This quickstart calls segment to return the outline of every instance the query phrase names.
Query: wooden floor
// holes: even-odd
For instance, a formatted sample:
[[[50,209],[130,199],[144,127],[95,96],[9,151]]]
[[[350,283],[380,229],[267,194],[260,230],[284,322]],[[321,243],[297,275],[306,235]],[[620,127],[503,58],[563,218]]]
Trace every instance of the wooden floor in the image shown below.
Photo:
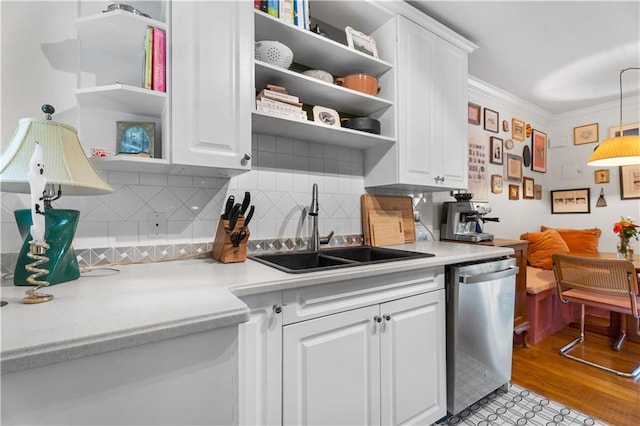
[[[580,363],[562,356],[558,353],[559,349],[579,335],[579,329],[566,327],[553,335],[547,337],[537,344],[525,349],[519,345],[514,348],[513,359],[512,382],[529,390],[584,413],[607,424],[617,426],[640,425],[640,379],[629,379]],[[612,338],[587,332],[584,347],[573,349],[572,354],[621,370],[629,371],[636,365],[640,364],[640,343],[626,341],[620,353],[611,350]]]

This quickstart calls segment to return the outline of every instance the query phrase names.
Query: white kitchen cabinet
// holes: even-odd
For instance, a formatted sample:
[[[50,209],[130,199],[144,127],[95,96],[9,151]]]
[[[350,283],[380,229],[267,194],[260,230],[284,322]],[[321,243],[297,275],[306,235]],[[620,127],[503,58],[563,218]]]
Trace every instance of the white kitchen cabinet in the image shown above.
[[[432,292],[317,318],[283,327],[283,424],[301,425],[314,424],[431,424],[446,414],[444,290]]]
[[[281,424],[282,378],[282,296],[281,292],[276,292],[245,297],[241,299],[251,309],[249,322],[239,324],[239,378],[240,384],[239,407],[239,421],[241,425],[266,425]]]
[[[441,349],[446,347],[445,334],[445,290],[438,291],[389,302],[380,306],[380,314],[383,319],[383,329],[380,335],[381,339],[381,402],[382,424],[390,425],[409,424],[429,425],[446,414],[446,363],[445,352]]]
[[[251,115],[253,99],[253,2],[243,1],[174,1],[171,5],[172,76],[171,83],[171,109],[172,115],[171,142],[171,172],[184,174],[230,176],[250,170],[251,140]]]
[[[381,42],[381,49],[395,52],[397,93],[397,144],[391,148],[377,147],[368,150],[365,155],[365,186],[416,187],[430,187],[444,190],[467,188],[467,148],[467,51],[451,43],[403,16],[398,16],[393,26],[387,25],[376,33]]]

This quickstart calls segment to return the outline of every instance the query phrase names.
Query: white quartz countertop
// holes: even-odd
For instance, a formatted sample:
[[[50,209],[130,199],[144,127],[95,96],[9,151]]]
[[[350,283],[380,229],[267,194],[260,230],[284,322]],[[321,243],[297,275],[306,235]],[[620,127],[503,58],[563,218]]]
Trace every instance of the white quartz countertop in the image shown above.
[[[95,269],[76,280],[49,287],[45,292],[54,295],[54,301],[37,305],[25,305],[20,302],[28,287],[16,287],[10,282],[2,282],[0,297],[9,304],[0,308],[1,330],[1,365],[3,374],[97,354],[221,327],[236,325],[249,320],[249,309],[240,298],[244,296],[356,278],[503,256],[514,252],[509,248],[439,242],[419,242],[392,247],[397,249],[434,253],[435,257],[408,260],[301,274],[289,274],[251,260],[242,263],[224,264],[208,258],[116,266],[117,272],[110,269]]]

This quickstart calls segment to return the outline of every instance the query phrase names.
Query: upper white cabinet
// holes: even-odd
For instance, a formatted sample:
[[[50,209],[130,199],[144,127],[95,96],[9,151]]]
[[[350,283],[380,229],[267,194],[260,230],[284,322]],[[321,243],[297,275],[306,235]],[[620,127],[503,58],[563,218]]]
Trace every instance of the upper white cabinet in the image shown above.
[[[290,94],[298,97],[301,102],[309,106],[317,105],[335,110],[342,116],[366,116],[381,120],[381,131],[379,135],[338,127],[325,126],[312,120],[302,121],[280,117],[261,111],[256,111],[254,106],[252,126],[254,132],[283,136],[315,142],[364,149],[377,145],[389,147],[395,142],[395,123],[393,119],[394,92],[392,87],[382,86],[378,95],[370,95],[305,76],[300,71],[306,69],[319,69],[329,72],[334,78],[359,73],[374,75],[379,78],[393,73],[393,64],[382,55],[377,58],[348,47],[345,38],[337,41],[287,23],[259,10],[254,10],[255,40],[274,40],[284,43],[293,51],[293,66],[288,69],[275,66],[258,60],[254,61],[255,76],[254,89],[257,93],[268,84],[284,86]],[[381,25],[393,19],[393,15],[373,3],[354,2],[310,1],[311,19],[312,23],[322,22],[341,30],[347,25],[368,34]]]
[[[174,1],[171,5],[172,76],[171,99],[172,122],[171,153],[172,173],[231,176],[251,169],[251,114],[253,102],[253,2],[243,1],[210,2],[196,1]]]
[[[163,171],[169,163],[166,149],[168,141],[166,137],[169,123],[168,93],[143,88],[144,43],[147,27],[153,27],[167,31],[166,18],[162,1],[141,4],[142,11],[151,14],[151,18],[120,10],[102,12],[104,5],[84,1],[80,3],[81,16],[75,21],[81,48],[80,61],[80,88],[76,90],[80,117],[79,134],[88,152],[91,147],[102,147],[113,153],[118,152],[116,122],[121,121],[153,123],[155,127],[153,145],[153,158],[122,156],[114,156],[91,159],[98,168],[118,170]]]
[[[443,39],[437,35],[403,16],[398,16],[394,24],[381,28],[377,36],[382,42],[381,48],[395,53],[397,88],[397,142],[392,148],[376,147],[367,151],[365,155],[365,186],[430,187],[440,190],[467,188],[467,51]]]

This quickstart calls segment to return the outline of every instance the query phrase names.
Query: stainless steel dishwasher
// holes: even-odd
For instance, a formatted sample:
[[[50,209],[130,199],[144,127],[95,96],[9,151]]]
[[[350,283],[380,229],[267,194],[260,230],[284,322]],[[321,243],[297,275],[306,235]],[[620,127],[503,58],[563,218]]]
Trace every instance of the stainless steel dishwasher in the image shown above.
[[[513,330],[515,291],[515,275],[519,272],[514,258],[502,258],[482,262],[451,265],[447,269],[447,409],[452,414],[456,414],[500,387],[508,384],[511,378]]]

